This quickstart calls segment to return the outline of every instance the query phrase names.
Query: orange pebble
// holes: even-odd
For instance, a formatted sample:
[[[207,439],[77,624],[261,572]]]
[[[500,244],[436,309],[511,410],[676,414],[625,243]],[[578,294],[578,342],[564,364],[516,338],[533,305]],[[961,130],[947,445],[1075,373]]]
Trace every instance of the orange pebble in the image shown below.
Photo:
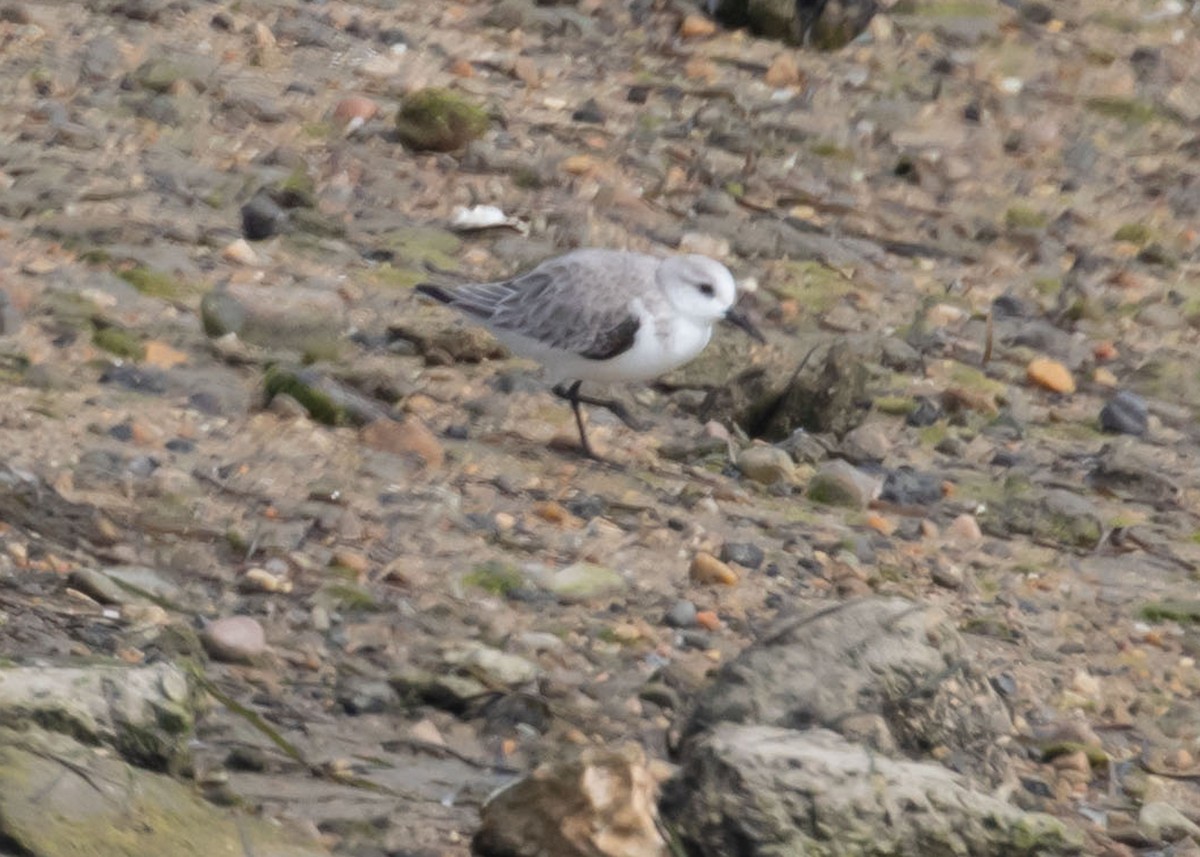
[[[711,631],[716,631],[720,629],[722,623],[719,617],[715,611],[698,611],[695,618],[696,624],[705,629]]]

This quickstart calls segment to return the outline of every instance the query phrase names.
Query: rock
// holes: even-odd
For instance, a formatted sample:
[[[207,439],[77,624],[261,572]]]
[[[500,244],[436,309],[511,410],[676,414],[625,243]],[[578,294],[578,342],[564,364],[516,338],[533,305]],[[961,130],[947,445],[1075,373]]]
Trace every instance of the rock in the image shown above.
[[[839,447],[840,453],[849,461],[855,464],[875,463],[883,461],[891,451],[892,442],[883,426],[875,421],[855,427],[845,435]]]
[[[493,795],[481,808],[481,825],[471,842],[472,852],[483,857],[509,857],[520,854],[544,854],[559,857],[669,857],[671,852],[659,831],[657,816],[658,782],[648,768],[644,752],[637,745],[626,745],[620,749],[588,748],[575,761],[541,764],[531,774]]]
[[[691,562],[689,569],[689,577],[693,582],[703,585],[711,585],[715,584],[729,586],[737,585],[739,578],[737,573],[725,563],[708,553],[704,552],[698,552]]]
[[[971,545],[979,543],[982,539],[982,532],[976,517],[970,514],[965,513],[956,517],[946,529],[946,536],[958,544]]]
[[[859,470],[845,460],[837,459],[822,464],[808,483],[807,494],[813,501],[830,505],[864,509],[879,494],[880,486],[877,479]]]
[[[202,634],[202,640],[208,653],[218,660],[236,663],[252,663],[261,657],[266,650],[266,641],[265,632],[258,620],[248,616],[232,616],[218,619],[208,624]]]
[[[202,92],[208,88],[208,83],[219,67],[218,63],[214,58],[177,52],[169,52],[168,54],[148,59],[133,72],[133,78],[136,85],[144,89],[160,93],[169,93],[183,84],[187,84]]]
[[[1139,831],[1153,844],[1158,844],[1175,842],[1185,838],[1200,839],[1200,827],[1178,809],[1164,802],[1148,802],[1139,809],[1137,822]]]
[[[789,52],[781,52],[773,59],[764,76],[764,80],[767,85],[779,88],[793,86],[801,82],[803,78],[794,56]]]
[[[1160,507],[1177,503],[1182,494],[1182,488],[1170,474],[1170,469],[1149,450],[1144,450],[1134,443],[1125,439],[1105,444],[1098,453],[1096,466],[1087,474],[1087,481],[1092,487],[1123,498]]]
[[[603,124],[606,118],[604,113],[594,99],[589,98],[576,110],[572,113],[572,120],[576,122],[594,124]]]
[[[791,481],[794,471],[794,464],[790,456],[783,450],[772,446],[754,445],[739,453],[737,459],[737,467],[747,477],[762,484],[771,484]]]
[[[765,557],[763,550],[753,543],[726,542],[722,546],[720,553],[720,559],[725,562],[732,562],[749,569],[755,570],[761,567]]]
[[[8,293],[5,291],[0,293],[0,336],[9,336],[17,333],[21,328],[23,321],[23,316],[19,309],[13,305]]]
[[[733,661],[723,666],[709,686],[699,693],[683,732],[685,743],[722,722],[770,725],[808,724],[836,730],[888,754],[902,752],[922,756],[932,747],[951,747],[965,768],[994,782],[1003,777],[1007,764],[1001,745],[1013,729],[1005,707],[982,674],[977,674],[961,635],[944,612],[897,598],[867,597],[781,619]]]
[[[374,118],[380,111],[379,105],[371,99],[364,96],[347,96],[339,101],[333,111],[333,118],[339,125],[359,127],[364,123]]]
[[[884,854],[969,854],[985,857],[1073,855],[1083,853],[1084,839],[1080,832],[1049,815],[1024,812],[989,795],[971,789],[962,778],[938,765],[885,758],[825,729],[792,730],[780,727],[721,724],[688,749],[680,773],[666,784],[662,804],[664,817],[680,838],[683,852],[700,857],[767,857],[784,854],[837,854],[846,857],[873,857]]]
[[[431,88],[416,91],[404,98],[396,119],[396,128],[402,142],[411,149],[447,152],[463,148],[470,142],[482,136],[489,124],[487,113],[461,96],[446,89]]]
[[[355,424],[364,425],[389,418],[386,409],[378,402],[315,370],[309,369],[296,369],[281,365],[271,366],[264,376],[264,390],[266,401],[269,405],[275,397],[285,394],[301,404],[314,420],[329,425]]]
[[[534,580],[542,587],[556,596],[562,601],[569,603],[586,601],[616,594],[626,589],[629,585],[620,574],[604,566],[586,562],[577,562],[558,571],[538,570],[533,573]]]
[[[337,353],[345,327],[345,306],[342,298],[334,291],[315,287],[293,286],[286,288],[231,283],[208,292],[201,301],[201,314],[205,332],[214,339],[234,332],[243,342],[269,349],[286,349],[311,358]]]
[[[1028,380],[1035,385],[1052,392],[1067,394],[1074,393],[1076,388],[1075,381],[1069,369],[1060,362],[1047,358],[1036,358],[1028,364],[1026,372]]]
[[[1093,548],[1098,544],[1103,532],[1103,523],[1095,506],[1082,496],[1062,489],[1038,490],[1018,478],[1005,482],[1003,497],[989,505],[978,521],[985,532],[1005,538],[1015,534],[1029,535],[1041,540],[1069,547]]]
[[[191,783],[180,782],[168,775],[132,767],[102,748],[88,745],[73,737],[33,727],[20,730],[0,729],[0,838],[8,849],[24,855],[62,855],[78,850],[83,834],[89,854],[133,857],[198,854],[235,854],[252,853],[266,857],[320,857],[328,852],[300,841],[277,824],[248,815],[236,815],[205,800]],[[123,690],[118,680],[111,683],[106,692],[120,694]],[[87,819],[87,833],[80,834],[80,819]]]
[[[677,600],[665,614],[664,621],[668,626],[676,628],[686,628],[693,627],[696,623],[697,609],[691,601],[685,600]]]
[[[418,417],[410,416],[400,422],[387,418],[375,420],[365,426],[360,433],[360,440],[368,447],[381,451],[404,456],[412,456],[426,467],[436,469],[444,464],[445,454],[441,443],[434,433]]]
[[[156,769],[176,771],[188,764],[195,716],[196,693],[186,673],[171,663],[162,662],[149,666],[133,667],[123,664],[102,662],[76,666],[40,665],[29,667],[0,665],[0,723],[37,723],[92,745],[101,745],[115,750],[131,762]]]
[[[939,502],[943,496],[943,479],[936,474],[916,471],[906,465],[887,472],[880,495],[881,500],[905,506],[927,506]]]
[[[260,192],[250,199],[240,210],[243,236],[249,241],[260,241],[270,238],[287,230],[289,223],[289,214],[267,194]]]
[[[1144,399],[1131,392],[1122,390],[1116,393],[1101,409],[1099,419],[1101,429],[1106,432],[1141,436],[1148,430],[1149,411]]]
[[[490,647],[481,645],[473,645],[457,650],[451,650],[443,655],[444,663],[453,669],[466,671],[470,675],[482,678],[488,685],[518,688],[527,685],[535,681],[542,672],[537,665],[520,656],[506,653]]]

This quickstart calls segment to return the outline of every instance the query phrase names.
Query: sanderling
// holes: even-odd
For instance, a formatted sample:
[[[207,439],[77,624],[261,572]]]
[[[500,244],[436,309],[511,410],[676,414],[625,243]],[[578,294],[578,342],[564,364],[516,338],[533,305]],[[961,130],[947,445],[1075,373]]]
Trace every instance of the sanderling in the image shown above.
[[[580,395],[581,382],[647,381],[691,361],[706,347],[716,321],[733,323],[761,342],[766,340],[746,316],[736,311],[737,286],[725,265],[698,254],[662,258],[646,254],[599,249],[580,249],[542,263],[530,271],[505,281],[443,287],[431,284],[417,285],[418,292],[455,308],[487,328],[515,354],[533,359],[545,365],[555,394],[571,402],[585,455],[597,458],[589,444],[579,404],[605,407],[634,429],[642,427],[619,402]]]

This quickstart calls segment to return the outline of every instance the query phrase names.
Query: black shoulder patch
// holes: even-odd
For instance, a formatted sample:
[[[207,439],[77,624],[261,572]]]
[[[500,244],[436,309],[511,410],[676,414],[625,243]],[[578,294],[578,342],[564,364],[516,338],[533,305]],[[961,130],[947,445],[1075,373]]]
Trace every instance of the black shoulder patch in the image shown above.
[[[584,351],[580,352],[580,356],[593,360],[605,360],[614,358],[633,347],[641,323],[639,318],[631,314],[615,326],[597,335],[592,344]]]

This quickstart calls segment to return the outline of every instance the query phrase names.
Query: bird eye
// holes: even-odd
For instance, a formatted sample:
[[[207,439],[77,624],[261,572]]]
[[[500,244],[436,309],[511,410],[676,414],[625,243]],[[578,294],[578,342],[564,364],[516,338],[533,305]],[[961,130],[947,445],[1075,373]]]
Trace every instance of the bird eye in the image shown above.
[[[714,285],[707,283],[702,283],[698,285],[698,289],[705,297],[713,297],[715,293]]]

